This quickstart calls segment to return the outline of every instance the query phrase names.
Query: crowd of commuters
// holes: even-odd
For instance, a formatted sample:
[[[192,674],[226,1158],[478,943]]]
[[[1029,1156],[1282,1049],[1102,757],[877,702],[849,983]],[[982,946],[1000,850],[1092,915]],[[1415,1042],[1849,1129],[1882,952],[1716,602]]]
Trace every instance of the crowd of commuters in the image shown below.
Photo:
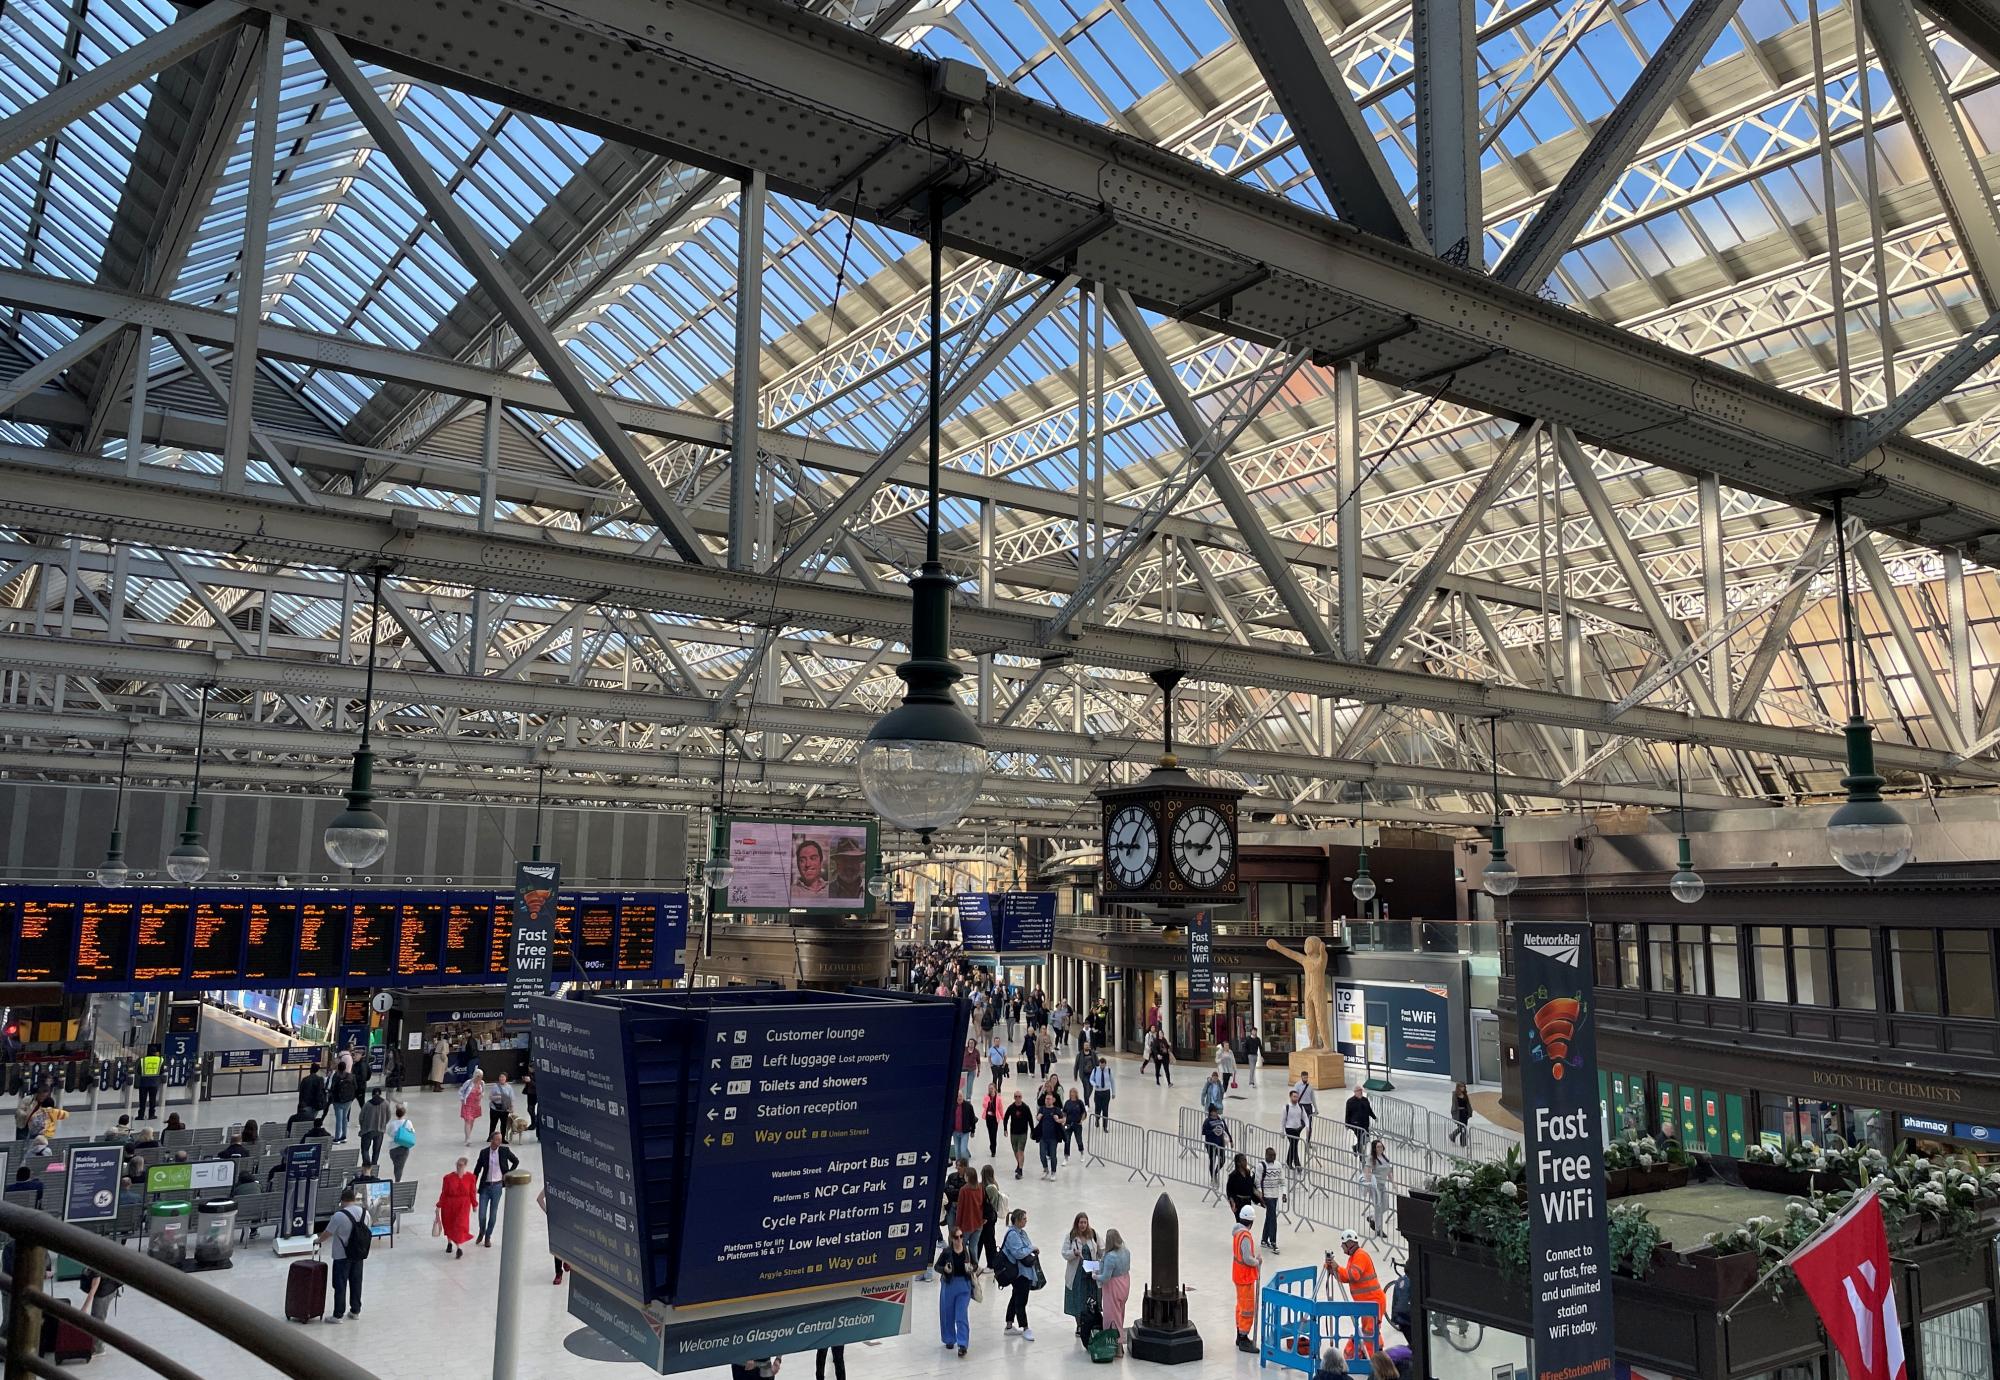
[[[940,1342],[948,1354],[968,1355],[970,1306],[988,1283],[1003,1294],[1003,1336],[1034,1341],[1029,1302],[1043,1287],[1060,1282],[1062,1310],[1080,1345],[1108,1335],[1114,1356],[1124,1352],[1132,1283],[1131,1253],[1117,1229],[1098,1230],[1087,1212],[1077,1212],[1047,1260],[1024,1207],[1010,1205],[1000,1183],[1010,1160],[1013,1180],[1024,1179],[1031,1145],[1041,1181],[1058,1181],[1067,1162],[1086,1154],[1091,1130],[1107,1131],[1118,1086],[1114,1063],[1100,1054],[1108,1016],[1101,1006],[1080,1016],[1069,1004],[1007,979],[951,948],[905,950],[913,990],[966,1001],[971,1009],[968,1037],[958,1063],[960,1078],[933,1270],[940,1283]],[[1225,1106],[1234,1089],[1256,1085],[1264,1048],[1254,1032],[1240,1042],[1218,1041],[1215,1064],[1196,1092],[1210,1176],[1229,1212],[1231,1276],[1238,1348],[1254,1352],[1256,1297],[1266,1255],[1278,1255],[1282,1200],[1299,1171],[1319,1113],[1319,1092],[1306,1075],[1290,1079],[1282,1115],[1287,1154],[1267,1146],[1260,1159],[1235,1149]],[[1341,1111],[1356,1154],[1356,1174],[1369,1197],[1369,1230],[1381,1232],[1395,1173],[1365,1089],[1355,1087]],[[1377,1322],[1387,1314],[1387,1295],[1373,1259],[1358,1234],[1348,1230],[1319,1272],[1324,1295],[1377,1305]],[[1398,1376],[1408,1348],[1370,1344],[1359,1357],[1335,1348],[1319,1361],[1321,1376]],[[1158,1085],[1172,1086],[1175,1054],[1157,1008],[1146,1013],[1140,1072],[1151,1071]],[[986,1165],[972,1164],[983,1126]]]

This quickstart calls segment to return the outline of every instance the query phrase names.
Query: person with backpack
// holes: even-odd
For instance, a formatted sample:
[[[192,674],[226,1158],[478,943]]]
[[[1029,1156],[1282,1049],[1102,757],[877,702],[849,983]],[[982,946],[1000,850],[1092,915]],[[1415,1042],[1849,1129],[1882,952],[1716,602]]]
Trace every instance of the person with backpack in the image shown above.
[[[332,1266],[333,1310],[325,1320],[329,1323],[339,1323],[350,1311],[358,1321],[362,1305],[363,1268],[372,1246],[372,1233],[356,1189],[351,1185],[342,1190],[338,1206],[324,1229],[318,1234],[318,1242],[329,1244]]]
[[[389,1151],[395,1182],[401,1181],[409,1154],[417,1142],[416,1132],[407,1112],[406,1104],[398,1103],[394,1107],[395,1119],[388,1126]]]
[[[341,1064],[327,1083],[327,1098],[333,1114],[333,1138],[337,1144],[347,1139],[351,1116],[359,1094],[359,1085],[350,1065]]]
[[[298,1104],[292,1120],[304,1119],[310,1121],[324,1112],[327,1106],[327,1086],[325,1077],[321,1074],[319,1064],[315,1061],[309,1066],[307,1074],[301,1078],[298,1087]]]

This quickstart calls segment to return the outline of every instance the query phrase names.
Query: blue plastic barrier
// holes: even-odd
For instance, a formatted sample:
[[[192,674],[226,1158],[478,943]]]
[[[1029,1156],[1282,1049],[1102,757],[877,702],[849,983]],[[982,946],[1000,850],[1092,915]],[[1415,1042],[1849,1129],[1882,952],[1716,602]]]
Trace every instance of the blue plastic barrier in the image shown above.
[[[1378,1310],[1374,1305],[1323,1300],[1315,1297],[1318,1271],[1311,1266],[1277,1273],[1260,1291],[1259,1367],[1274,1364],[1311,1374],[1317,1369],[1317,1359],[1326,1344],[1337,1345],[1349,1357],[1368,1355],[1377,1345]]]

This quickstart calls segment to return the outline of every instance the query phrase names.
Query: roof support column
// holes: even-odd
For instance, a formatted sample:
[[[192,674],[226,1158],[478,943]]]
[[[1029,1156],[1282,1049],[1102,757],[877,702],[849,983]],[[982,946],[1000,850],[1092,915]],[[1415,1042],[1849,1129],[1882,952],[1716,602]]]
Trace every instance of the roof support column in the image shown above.
[[[1362,524],[1359,381],[1358,367],[1351,361],[1334,367],[1334,436],[1337,486],[1336,539],[1338,575],[1340,653],[1346,659],[1360,661],[1365,651],[1365,597],[1362,570]]]
[[[281,16],[269,15],[262,50],[262,68],[253,111],[251,153],[243,231],[237,269],[236,314],[223,457],[223,490],[234,495],[244,493],[254,411],[259,326],[261,322],[274,179],[277,113],[281,98],[286,25]]]
[[[1951,667],[1953,676],[1953,705],[1956,710],[1961,738],[1968,743],[1975,737],[1976,705],[1973,689],[1968,611],[1965,594],[1963,556],[1955,550],[1943,553]]]
[[[759,465],[762,293],[766,183],[763,172],[754,172],[741,185],[738,214],[739,259],[737,277],[734,400],[731,422],[731,463],[727,560],[730,569],[749,570],[757,568],[751,528]]]
[[[1946,698],[1926,650],[1918,638],[1904,606],[1885,569],[1874,536],[1864,533],[1849,545],[1864,574],[1924,703],[1955,752],[1965,753],[1967,740],[1954,707]]]
[[[1726,572],[1719,476],[1705,474],[1698,477],[1698,490],[1704,601],[1704,629],[1711,633],[1727,621]],[[1708,655],[1711,695],[1718,708],[1730,703],[1731,689],[1728,639],[1724,638],[1712,647]]]
[[[1473,0],[1414,0],[1413,22],[1419,206],[1423,233],[1439,255],[1454,259],[1460,252],[1467,267],[1483,268],[1484,260],[1480,165],[1481,143],[1478,108],[1476,15]]]

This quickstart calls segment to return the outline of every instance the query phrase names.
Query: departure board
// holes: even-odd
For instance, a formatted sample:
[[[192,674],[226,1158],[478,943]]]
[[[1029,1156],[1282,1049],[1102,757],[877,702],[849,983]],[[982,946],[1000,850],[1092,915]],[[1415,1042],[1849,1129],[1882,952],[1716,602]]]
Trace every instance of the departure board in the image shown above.
[[[201,981],[219,979],[238,982],[243,975],[247,904],[244,900],[207,897],[196,902],[193,921],[193,944],[188,969],[190,980]]]
[[[441,901],[412,901],[403,903],[400,933],[393,972],[399,976],[410,978],[430,977],[440,973],[440,950],[445,927],[447,906]]]
[[[573,960],[573,938],[575,930],[576,900],[570,895],[558,895],[554,935],[551,953],[551,970],[556,972],[569,971]]]
[[[337,982],[342,975],[342,950],[346,920],[346,908],[344,904],[313,897],[301,899],[295,970],[299,979],[316,979]]]
[[[573,912],[572,929],[574,949],[574,971],[595,977],[613,970],[616,965],[616,930],[618,915],[618,898],[614,895],[585,894],[576,898]]]
[[[295,900],[253,896],[246,904],[246,941],[243,972],[243,981],[281,981],[293,976],[294,943],[298,925],[298,906]]]
[[[176,980],[186,973],[191,905],[187,894],[143,898],[139,903],[132,980],[140,984]]]
[[[25,897],[18,904],[19,930],[15,953],[14,978],[24,982],[61,981],[70,972],[72,960],[72,940],[79,901],[72,898]]]
[[[397,937],[397,924],[400,907],[396,900],[356,897],[350,908],[349,937],[346,970],[348,976],[358,978],[376,978],[386,976],[392,971]]]
[[[495,975],[489,964],[488,943],[496,909],[504,909],[511,903],[493,900],[479,894],[452,900],[446,908],[442,963],[442,971],[446,977],[480,980]]]
[[[655,930],[660,908],[654,905],[621,902],[618,908],[619,917],[616,968],[623,970],[652,970],[655,952]]]
[[[0,886],[0,980],[62,983],[71,990],[104,991],[305,987],[487,984],[506,977],[513,895],[490,890],[286,889],[248,888]],[[685,892],[582,892],[561,904],[558,920],[562,957],[553,974],[602,981],[659,981],[679,977],[689,904]]]
[[[80,985],[97,986],[130,982],[133,933],[138,904],[133,892],[117,898],[92,897],[82,901],[76,931],[75,977]]]

